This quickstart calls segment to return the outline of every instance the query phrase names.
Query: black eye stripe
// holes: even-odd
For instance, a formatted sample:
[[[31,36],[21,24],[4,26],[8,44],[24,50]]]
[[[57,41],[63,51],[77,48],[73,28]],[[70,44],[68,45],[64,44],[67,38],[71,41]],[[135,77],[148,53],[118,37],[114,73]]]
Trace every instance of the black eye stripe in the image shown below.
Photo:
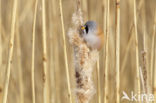
[[[85,28],[87,34],[89,29],[88,26],[85,27]]]

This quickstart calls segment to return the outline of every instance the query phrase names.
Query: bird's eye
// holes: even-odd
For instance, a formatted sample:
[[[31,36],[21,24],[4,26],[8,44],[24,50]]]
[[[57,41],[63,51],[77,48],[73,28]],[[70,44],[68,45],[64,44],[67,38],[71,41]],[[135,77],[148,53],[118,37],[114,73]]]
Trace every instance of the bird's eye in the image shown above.
[[[88,31],[89,29],[87,25],[85,28],[87,35],[88,33]]]

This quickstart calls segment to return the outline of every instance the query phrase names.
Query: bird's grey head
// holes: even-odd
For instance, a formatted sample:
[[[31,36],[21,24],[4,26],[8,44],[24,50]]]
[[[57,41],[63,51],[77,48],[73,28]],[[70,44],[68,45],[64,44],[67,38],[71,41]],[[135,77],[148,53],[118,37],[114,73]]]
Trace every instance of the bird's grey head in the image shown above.
[[[87,21],[83,27],[82,26],[83,33],[87,35],[88,34],[91,32],[92,33],[96,32],[97,26],[96,22],[94,21]]]

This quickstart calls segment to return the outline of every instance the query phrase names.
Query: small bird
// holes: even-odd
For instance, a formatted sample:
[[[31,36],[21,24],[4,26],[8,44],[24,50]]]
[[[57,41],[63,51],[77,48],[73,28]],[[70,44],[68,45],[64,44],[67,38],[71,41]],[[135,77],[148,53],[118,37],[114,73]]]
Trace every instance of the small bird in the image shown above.
[[[88,21],[84,24],[86,25],[81,26],[81,31],[80,29],[81,32],[80,33],[85,42],[87,43],[88,47],[92,49],[92,50],[95,49],[100,50],[102,48],[104,41],[104,35],[101,29],[98,27],[96,22],[94,21]]]

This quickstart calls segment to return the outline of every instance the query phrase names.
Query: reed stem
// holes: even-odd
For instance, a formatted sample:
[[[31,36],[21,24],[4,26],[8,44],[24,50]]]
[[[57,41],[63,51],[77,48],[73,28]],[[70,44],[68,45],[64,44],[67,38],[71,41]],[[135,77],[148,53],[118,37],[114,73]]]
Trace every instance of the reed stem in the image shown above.
[[[31,63],[32,61],[31,68],[31,75],[32,89],[32,103],[35,103],[35,75],[34,77],[35,72],[34,74],[35,68],[35,63],[34,65],[35,61],[35,34],[36,22],[37,10],[38,0],[36,0],[35,5],[34,15],[33,26],[32,39],[32,58]]]
[[[136,77],[137,83],[137,89],[138,91],[136,92],[140,93],[141,92],[140,89],[141,91],[140,86],[140,80],[139,67],[139,56],[138,43],[138,37],[137,24],[137,19],[136,6],[136,0],[134,0],[134,20],[135,34],[135,45],[136,59],[136,67],[137,79]]]
[[[61,17],[61,23],[62,29],[63,43],[64,57],[65,65],[67,80],[68,94],[69,102],[72,103],[72,99],[71,90],[70,82],[69,71],[68,61],[67,57],[67,53],[66,40],[65,33],[64,24],[63,15],[62,4],[62,0],[59,0],[59,4]]]
[[[110,5],[109,7],[110,3],[110,0],[105,0],[105,6],[107,5],[107,7],[105,7],[105,28],[106,41],[105,44],[106,42],[105,47],[105,66],[104,79],[105,83],[104,81],[104,103],[108,103],[108,94],[109,96],[108,91],[109,84],[108,79],[108,64],[109,60],[108,56],[109,56],[108,48],[109,44],[108,45],[109,41],[109,29],[110,31],[109,26],[110,28],[109,19],[110,15],[109,11]]]
[[[150,80],[151,84],[151,88],[152,86],[153,78],[153,74],[154,70],[155,68],[156,69],[155,67],[154,69],[154,50],[155,43],[155,39],[156,35],[155,37],[156,33],[156,10],[154,13],[154,23],[153,30],[152,39],[151,43],[152,41],[151,52],[151,57],[150,64],[151,62],[150,67],[150,73],[151,77],[150,75],[151,82]],[[155,75],[156,75],[156,74],[155,73]]]
[[[119,103],[120,103],[120,0],[116,0],[116,93],[117,91],[116,97],[117,95],[116,102]]]
[[[156,75],[154,75],[154,86],[153,90],[154,94],[154,97],[156,97]],[[155,69],[156,67],[156,53],[155,55]],[[156,74],[156,68],[154,71],[154,74]],[[155,46],[155,50],[156,52],[156,48]],[[155,42],[156,44],[156,41]]]
[[[45,9],[46,11],[45,6],[45,0],[42,0],[42,38],[43,52],[43,62],[42,60],[43,64],[43,101],[44,103],[48,103],[49,101],[49,97],[48,92],[49,94],[48,85],[48,75],[47,72],[48,74],[47,61],[47,45],[46,41],[47,43],[46,37],[46,33],[47,35],[46,30],[46,14]]]
[[[2,36],[1,25],[2,27],[1,20],[2,17],[1,12],[1,2],[3,1],[0,0],[0,58],[1,56],[0,61],[0,68],[2,68],[2,45],[3,47],[2,42]]]
[[[11,26],[11,32],[9,46],[9,50],[8,59],[7,66],[6,71],[7,69],[6,74],[4,87],[3,102],[1,103],[7,103],[8,88],[9,84],[10,74],[11,69],[10,71],[11,67],[13,54],[14,43],[15,29],[16,18],[17,6],[18,1],[16,0],[14,0],[13,7],[12,21]]]

